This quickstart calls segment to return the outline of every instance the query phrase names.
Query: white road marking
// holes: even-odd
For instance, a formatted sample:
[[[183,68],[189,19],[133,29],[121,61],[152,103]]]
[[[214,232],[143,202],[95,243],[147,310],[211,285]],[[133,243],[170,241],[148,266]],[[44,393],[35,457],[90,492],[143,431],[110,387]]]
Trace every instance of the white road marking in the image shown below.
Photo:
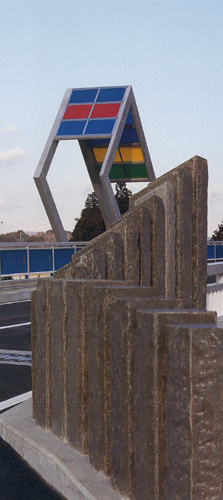
[[[24,401],[32,397],[32,390],[21,395],[11,398],[0,403],[0,411],[8,408]]]
[[[27,299],[27,300],[16,301],[10,302],[6,302],[0,303],[0,306],[10,305],[12,304],[16,304],[20,303],[19,304],[27,302],[31,302],[31,299]]]
[[[3,354],[21,355],[31,355],[31,351],[26,351],[16,350],[0,349],[0,355]]]
[[[2,326],[1,325],[0,330],[14,328],[18,327],[31,325],[31,322],[27,322],[25,323],[20,323],[12,325],[8,325]]]
[[[30,366],[32,365],[31,356],[31,351],[24,351],[4,350],[0,350],[0,364],[11,364],[23,366]]]

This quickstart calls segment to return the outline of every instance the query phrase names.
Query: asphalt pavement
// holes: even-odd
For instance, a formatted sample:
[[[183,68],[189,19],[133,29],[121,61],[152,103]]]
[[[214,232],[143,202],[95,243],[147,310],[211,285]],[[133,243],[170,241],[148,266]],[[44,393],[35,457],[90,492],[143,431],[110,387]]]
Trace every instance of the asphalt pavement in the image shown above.
[[[65,498],[57,493],[39,477],[37,473],[30,468],[9,445],[0,438],[0,500],[62,500]],[[31,351],[30,300],[24,302],[5,304],[0,304],[0,349],[6,353],[11,352]],[[10,400],[10,399],[28,392],[32,390],[31,370],[31,366],[22,361],[9,361],[5,360],[0,362],[0,403]],[[0,411],[0,413],[7,411],[7,407]]]
[[[24,302],[20,302],[8,304],[0,304],[0,349],[18,350],[31,351],[31,336],[30,301],[26,301]]]

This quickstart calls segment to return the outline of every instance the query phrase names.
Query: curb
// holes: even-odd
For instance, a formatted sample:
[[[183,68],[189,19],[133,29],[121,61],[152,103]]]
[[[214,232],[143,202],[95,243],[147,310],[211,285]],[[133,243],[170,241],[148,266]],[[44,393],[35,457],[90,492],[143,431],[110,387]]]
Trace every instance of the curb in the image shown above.
[[[32,398],[9,410],[0,416],[0,435],[39,475],[68,500],[125,500],[120,494],[112,489],[109,479],[102,474],[91,467],[88,457],[79,453],[67,443],[62,441],[50,432],[43,430],[37,426],[32,418]]]

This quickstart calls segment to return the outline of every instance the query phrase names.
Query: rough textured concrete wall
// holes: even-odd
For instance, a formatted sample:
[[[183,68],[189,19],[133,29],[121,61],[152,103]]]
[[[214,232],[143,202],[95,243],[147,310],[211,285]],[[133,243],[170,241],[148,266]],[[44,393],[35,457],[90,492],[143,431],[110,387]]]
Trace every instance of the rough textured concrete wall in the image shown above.
[[[49,361],[45,365],[46,373],[43,378],[50,389],[47,408],[45,395],[34,391],[35,418],[40,425],[44,425],[51,410],[51,416],[48,426],[61,438],[66,439],[80,451],[89,454],[91,464],[98,470],[110,476],[112,485],[124,495],[139,500],[151,497],[158,500],[183,498],[192,500],[203,499],[220,499],[222,466],[221,454],[222,432],[220,428],[223,398],[218,385],[223,376],[223,365],[221,358],[223,343],[223,331],[215,326],[216,316],[212,313],[185,310],[181,300],[149,297],[153,288],[128,286],[122,282],[110,284],[84,280],[48,280],[48,293],[51,305],[50,318],[54,314],[59,326],[51,328],[50,339],[43,338],[42,352],[49,351],[45,358]],[[39,350],[33,352],[35,366],[42,364]],[[61,293],[63,301],[63,315],[60,308]],[[45,290],[46,282],[42,280],[41,285]],[[216,443],[220,455],[216,457]],[[215,486],[216,494],[212,497],[212,491]],[[40,412],[35,411],[40,404]],[[218,368],[217,375],[215,368],[217,362]]]
[[[130,208],[138,207],[142,204],[145,205],[147,200],[156,193],[162,198],[167,215],[166,218],[171,223],[166,226],[171,228],[171,232],[175,237],[175,251],[172,246],[173,242],[172,237],[170,243],[172,254],[171,262],[168,267],[171,276],[171,269],[174,269],[173,262],[175,259],[176,285],[176,293],[177,297],[185,295],[192,287],[193,307],[205,309],[206,305],[206,258],[207,226],[207,186],[208,180],[207,161],[201,157],[195,156],[195,157],[176,168],[149,184],[149,186],[132,197],[130,201]],[[166,241],[166,252],[169,247],[167,239]],[[174,200],[174,211],[173,208],[173,198]],[[175,231],[172,229],[175,224]],[[172,257],[175,252],[175,258]]]
[[[111,478],[111,484],[126,498],[133,500],[222,500],[223,454],[223,329],[216,327],[216,314],[205,311],[206,287],[206,241],[207,169],[205,160],[196,157],[152,183],[144,190],[132,198],[132,209],[106,231],[75,256],[72,263],[57,273],[53,279],[40,279],[32,300],[33,390],[33,415],[38,424],[51,430],[60,438],[67,441],[82,453],[88,454],[91,465]]]
[[[206,160],[196,156],[148,185],[148,187],[133,196],[130,201],[130,211],[104,233],[91,242],[88,247],[79,252],[73,258],[72,263],[56,273],[56,277],[70,278],[75,277],[85,277],[96,279],[122,279],[139,285],[156,286],[160,282],[160,293],[166,297],[186,298],[191,301],[191,307],[206,309],[206,252],[207,230],[207,189],[208,177]],[[113,278],[114,266],[112,260],[117,255],[116,269],[118,274]],[[111,256],[111,246],[113,250]]]

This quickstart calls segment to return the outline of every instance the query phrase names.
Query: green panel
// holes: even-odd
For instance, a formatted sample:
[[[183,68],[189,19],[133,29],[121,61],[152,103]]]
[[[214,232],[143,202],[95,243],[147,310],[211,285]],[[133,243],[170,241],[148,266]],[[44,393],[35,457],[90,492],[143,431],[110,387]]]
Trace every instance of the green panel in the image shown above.
[[[131,179],[138,178],[148,178],[148,173],[145,164],[141,164],[143,163],[139,164],[133,164],[125,165],[125,169],[127,177],[128,178],[133,178]]]
[[[126,165],[120,164],[113,164],[111,169],[110,171],[109,178],[111,181],[116,181],[121,180],[125,181],[137,179],[147,180],[148,178],[148,173],[145,165],[141,163],[139,164],[124,164]],[[101,165],[97,165],[96,167],[97,169],[98,167],[99,173],[101,169]]]
[[[133,179],[148,179],[148,175],[147,170],[144,164],[129,164],[121,165],[113,164],[110,172],[109,177],[111,181],[114,179],[116,180],[120,179],[124,180]]]
[[[123,165],[121,165],[113,164],[111,169],[110,172],[109,176],[110,180],[115,179],[119,179],[121,180],[126,178],[126,175],[125,170]]]

